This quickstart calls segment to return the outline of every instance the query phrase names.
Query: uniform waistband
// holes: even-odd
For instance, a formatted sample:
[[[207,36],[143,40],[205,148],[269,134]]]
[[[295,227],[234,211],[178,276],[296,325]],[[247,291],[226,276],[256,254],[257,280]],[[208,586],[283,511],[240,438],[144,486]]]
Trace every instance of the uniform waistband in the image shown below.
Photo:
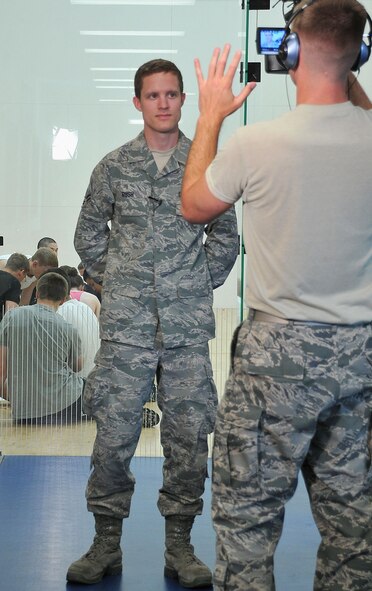
[[[250,309],[249,314],[249,320],[253,321],[260,322],[275,324],[285,324],[310,326],[319,327],[333,327],[338,325],[329,323],[325,323],[313,321],[293,320],[275,316],[265,312],[253,309]]]

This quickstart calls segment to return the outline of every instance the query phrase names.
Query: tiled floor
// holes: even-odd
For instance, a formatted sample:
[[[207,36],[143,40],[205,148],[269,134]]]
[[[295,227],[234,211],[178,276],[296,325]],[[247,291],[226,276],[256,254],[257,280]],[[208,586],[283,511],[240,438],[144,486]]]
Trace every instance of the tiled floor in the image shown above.
[[[11,419],[9,406],[1,403],[0,408],[0,450],[5,455],[24,455],[87,456],[91,454],[96,431],[95,423],[89,420],[73,425],[50,426],[14,425]],[[135,456],[159,457],[163,455],[160,443],[160,429],[158,425],[152,428],[143,429]],[[148,407],[160,412],[155,403],[148,403]]]

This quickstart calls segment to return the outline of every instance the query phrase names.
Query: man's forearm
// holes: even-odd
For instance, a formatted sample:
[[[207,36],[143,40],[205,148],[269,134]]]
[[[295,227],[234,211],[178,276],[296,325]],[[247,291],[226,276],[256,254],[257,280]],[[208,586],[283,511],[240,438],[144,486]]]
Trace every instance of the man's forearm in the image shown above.
[[[192,146],[190,150],[181,191],[181,213],[190,223],[207,223],[216,218],[229,208],[231,204],[222,201],[218,199],[210,192],[205,175],[206,170],[216,155],[219,132],[222,122],[220,123],[216,120],[211,121],[201,116],[198,122],[195,138]]]
[[[185,193],[198,181],[204,176],[206,170],[215,157],[217,150],[219,133],[223,122],[211,122],[207,116],[200,116],[197,123],[195,136],[189,153],[182,186]]]

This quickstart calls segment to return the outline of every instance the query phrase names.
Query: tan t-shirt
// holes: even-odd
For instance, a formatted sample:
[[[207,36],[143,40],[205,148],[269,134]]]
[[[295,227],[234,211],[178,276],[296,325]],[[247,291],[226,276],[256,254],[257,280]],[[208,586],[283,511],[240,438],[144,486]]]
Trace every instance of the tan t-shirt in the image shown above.
[[[232,203],[243,197],[243,230],[247,259],[246,299],[248,306],[285,318],[313,321],[350,324],[372,321],[372,111],[366,111],[347,103],[323,106],[301,105],[291,112],[273,121],[261,123],[239,129],[220,152],[207,170],[206,177],[209,188],[213,194],[224,202]]]
[[[172,155],[175,151],[176,150],[176,146],[166,151],[163,151],[151,150],[153,156],[159,171],[162,171],[165,166]]]

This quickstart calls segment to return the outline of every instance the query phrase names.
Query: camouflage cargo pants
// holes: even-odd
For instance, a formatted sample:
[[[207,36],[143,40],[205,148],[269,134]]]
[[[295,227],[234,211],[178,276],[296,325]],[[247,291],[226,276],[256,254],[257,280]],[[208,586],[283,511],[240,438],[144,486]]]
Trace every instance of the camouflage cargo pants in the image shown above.
[[[96,366],[88,377],[84,393],[84,411],[96,420],[97,433],[92,456],[92,471],[87,485],[86,494],[89,511],[121,518],[128,516],[135,483],[135,479],[130,469],[130,463],[136,449],[142,426],[142,409],[150,394],[156,373],[158,384],[158,404],[162,412],[161,429],[161,441],[165,458],[163,466],[163,485],[160,491],[158,506],[162,515],[194,515],[201,514],[208,455],[207,436],[214,428],[217,399],[207,343],[167,350],[161,348],[147,349],[103,341],[96,358]]]
[[[299,471],[303,473],[316,523],[321,536],[314,587],[315,591],[372,591],[372,486],[371,453],[372,327],[311,326],[292,323],[285,325],[245,321],[236,335],[233,365],[224,396],[217,414],[213,457],[213,492],[212,505],[214,524],[217,535],[217,561],[215,573],[215,591],[274,591],[273,555],[282,531],[285,504],[295,492]],[[302,568],[299,564],[299,582]]]

